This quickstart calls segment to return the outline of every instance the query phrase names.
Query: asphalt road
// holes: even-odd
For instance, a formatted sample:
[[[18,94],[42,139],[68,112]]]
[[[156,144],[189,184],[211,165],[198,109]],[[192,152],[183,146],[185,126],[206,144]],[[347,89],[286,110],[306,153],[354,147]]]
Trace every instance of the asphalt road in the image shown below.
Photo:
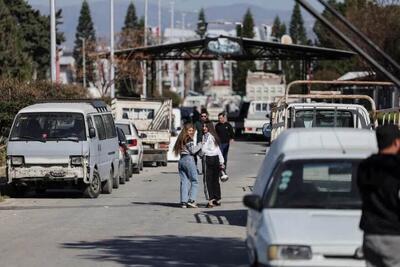
[[[97,199],[85,199],[73,191],[52,191],[40,196],[31,194],[24,198],[9,199],[0,204],[0,244],[1,266],[58,266],[201,266],[247,266],[247,257],[244,244],[246,216],[246,210],[242,204],[243,195],[251,192],[255,176],[264,157],[266,147],[261,142],[235,142],[231,147],[228,164],[228,173],[231,179],[222,185],[223,206],[210,209],[206,209],[202,182],[200,186],[198,201],[201,207],[194,209],[183,209],[178,207],[179,197],[179,180],[176,163],[170,163],[168,167],[146,168],[142,174],[134,176],[131,181],[117,189],[110,195],[102,195]]]

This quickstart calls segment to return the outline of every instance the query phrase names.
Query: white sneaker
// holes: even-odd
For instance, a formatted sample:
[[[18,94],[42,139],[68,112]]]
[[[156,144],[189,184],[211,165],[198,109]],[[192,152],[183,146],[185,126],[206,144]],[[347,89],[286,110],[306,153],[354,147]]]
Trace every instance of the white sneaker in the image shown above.
[[[196,203],[194,202],[196,201],[188,201],[187,206],[190,208],[197,208],[198,207]]]

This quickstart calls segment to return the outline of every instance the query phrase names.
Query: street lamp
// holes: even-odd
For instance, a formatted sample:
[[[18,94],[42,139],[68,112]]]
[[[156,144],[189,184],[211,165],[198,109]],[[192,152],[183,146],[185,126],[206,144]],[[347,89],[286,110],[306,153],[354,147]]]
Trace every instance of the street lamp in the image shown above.
[[[79,38],[82,42],[82,53],[83,59],[82,63],[83,71],[83,87],[86,88],[86,57],[85,59],[86,55],[85,50],[86,41],[84,37],[79,37]]]

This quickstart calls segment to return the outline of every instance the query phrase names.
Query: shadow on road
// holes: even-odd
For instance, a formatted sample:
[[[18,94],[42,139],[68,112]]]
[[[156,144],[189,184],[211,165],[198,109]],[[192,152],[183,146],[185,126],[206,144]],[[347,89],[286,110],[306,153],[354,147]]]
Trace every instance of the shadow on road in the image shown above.
[[[199,213],[198,213],[194,215],[197,223],[206,224],[232,225],[233,226],[246,226],[247,214],[247,210],[214,210],[210,211],[207,211]]]
[[[222,267],[239,266],[246,266],[247,260],[246,252],[244,243],[241,239],[229,238],[195,237],[187,236],[176,236],[169,235],[165,236],[124,236],[93,242],[82,241],[74,243],[66,243],[62,244],[62,248],[79,250],[81,252],[79,257],[89,260],[101,262],[115,262],[128,266],[152,266],[156,267],[163,266],[194,266],[205,267],[218,266]]]
[[[175,203],[159,202],[131,202],[132,204],[137,205],[141,205],[158,206],[169,207],[180,208],[180,203]]]

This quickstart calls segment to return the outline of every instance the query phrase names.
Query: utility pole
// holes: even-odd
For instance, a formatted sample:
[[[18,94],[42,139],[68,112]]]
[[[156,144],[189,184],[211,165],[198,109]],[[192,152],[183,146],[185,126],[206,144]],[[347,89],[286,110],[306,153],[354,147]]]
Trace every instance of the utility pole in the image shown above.
[[[111,83],[110,87],[111,93],[110,92],[112,100],[114,97],[115,99],[115,83],[114,79],[115,79],[114,59],[114,0],[110,0],[110,51],[110,83]]]
[[[161,12],[161,0],[158,0],[158,44],[161,45],[162,43],[162,31]],[[157,66],[158,73],[157,71],[158,77],[159,94],[162,98],[163,95],[162,86],[162,61],[158,61],[157,63],[158,67]]]
[[[170,25],[171,29],[174,29],[174,24],[175,26],[174,19],[174,1],[172,1],[170,2],[171,6],[171,27]]]
[[[56,77],[56,29],[55,0],[50,0],[50,22],[51,42],[51,79],[52,83],[56,83],[57,82]]]
[[[145,16],[144,35],[144,45],[146,48],[147,44],[147,40],[148,24],[148,0],[145,0]],[[143,78],[143,93],[142,93],[144,98],[147,98],[147,62],[148,61],[144,60],[143,65],[144,65]]]
[[[78,38],[82,41],[82,53],[83,59],[82,63],[83,71],[83,86],[86,90],[86,59],[85,44],[86,46],[85,38],[83,37]]]
[[[185,29],[185,21],[186,13],[182,12],[181,17],[182,15],[182,29]]]

